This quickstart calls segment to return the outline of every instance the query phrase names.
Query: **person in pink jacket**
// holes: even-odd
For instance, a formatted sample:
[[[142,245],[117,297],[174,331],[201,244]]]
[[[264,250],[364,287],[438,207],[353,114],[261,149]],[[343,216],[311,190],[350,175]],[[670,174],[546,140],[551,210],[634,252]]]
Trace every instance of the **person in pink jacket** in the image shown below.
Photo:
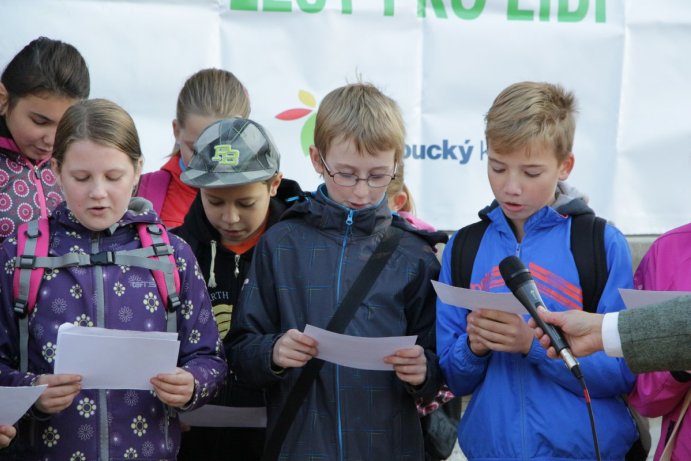
[[[662,417],[661,437],[653,460],[659,460],[675,426],[680,425],[672,450],[671,461],[691,460],[691,413],[687,411],[680,421],[679,414],[686,395],[691,390],[691,370],[641,373],[637,376],[636,385],[629,398],[629,403],[641,414],[648,417]],[[691,291],[691,223],[664,233],[655,241],[643,258],[635,273],[634,284],[637,289],[665,291]],[[688,344],[680,344],[680,347],[688,347]]]

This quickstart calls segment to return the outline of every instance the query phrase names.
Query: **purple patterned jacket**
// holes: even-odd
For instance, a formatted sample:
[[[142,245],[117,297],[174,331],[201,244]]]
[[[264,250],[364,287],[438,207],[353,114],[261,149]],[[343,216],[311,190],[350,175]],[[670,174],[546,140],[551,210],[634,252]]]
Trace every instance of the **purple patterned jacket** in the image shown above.
[[[39,374],[52,373],[55,355],[61,353],[56,346],[58,325],[67,322],[87,326],[146,331],[166,331],[166,312],[152,275],[148,269],[115,265],[72,267],[45,271],[36,306],[29,318],[29,374],[18,372],[18,344],[17,321],[12,309],[12,272],[17,248],[15,237],[5,239],[0,249],[0,386],[32,385]],[[120,390],[83,390],[66,409],[54,415],[42,415],[32,410],[19,423],[17,440],[8,450],[15,459],[27,460],[174,460],[179,446],[180,432],[176,412],[165,405],[150,391]],[[226,363],[205,284],[193,254],[186,242],[170,234],[181,281],[180,299],[183,305],[176,311],[180,344],[178,365],[193,374],[195,381],[195,394],[185,409],[200,407],[214,396],[226,375]],[[135,198],[121,220],[109,229],[101,232],[89,231],[76,221],[64,203],[56,208],[50,220],[50,257],[73,252],[92,253],[133,249],[140,247],[135,222],[160,222],[145,200]]]
[[[35,164],[23,155],[7,131],[3,121],[0,117],[0,241],[13,234],[20,223],[34,220],[47,215],[63,200],[61,190],[50,167],[50,158]]]

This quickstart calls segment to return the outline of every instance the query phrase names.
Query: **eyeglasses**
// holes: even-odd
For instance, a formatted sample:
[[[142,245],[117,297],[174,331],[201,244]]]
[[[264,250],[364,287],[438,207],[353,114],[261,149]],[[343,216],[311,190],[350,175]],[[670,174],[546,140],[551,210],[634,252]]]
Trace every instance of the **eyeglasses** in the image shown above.
[[[318,152],[321,160],[325,168],[327,173],[337,185],[348,187],[355,187],[359,181],[366,181],[369,187],[374,188],[380,188],[388,186],[396,176],[397,164],[394,168],[394,171],[392,175],[388,174],[372,174],[365,178],[361,178],[354,174],[338,172],[333,173],[325,161],[320,151]]]

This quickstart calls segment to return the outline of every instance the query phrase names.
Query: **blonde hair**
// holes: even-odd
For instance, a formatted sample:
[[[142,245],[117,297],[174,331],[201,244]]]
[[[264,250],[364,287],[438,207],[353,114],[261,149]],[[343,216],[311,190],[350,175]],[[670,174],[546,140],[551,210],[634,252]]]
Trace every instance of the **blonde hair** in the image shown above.
[[[406,202],[402,205],[398,211],[403,211],[415,214],[415,206],[413,198],[407,186],[404,181],[404,163],[402,160],[397,167],[396,174],[387,188],[387,197],[392,198],[396,195],[402,192],[406,194]]]
[[[176,117],[179,124],[183,127],[188,116],[192,114],[217,118],[226,118],[236,116],[247,118],[250,112],[250,100],[246,89],[240,81],[231,72],[218,69],[210,68],[201,70],[187,79],[178,96],[176,111]]]
[[[498,153],[505,154],[521,149],[540,146],[553,149],[559,163],[565,160],[572,151],[575,128],[576,103],[574,95],[559,85],[539,82],[521,82],[509,86],[497,96],[485,117],[486,125],[485,134],[489,148]]]
[[[55,138],[53,155],[59,171],[64,161],[65,154],[70,145],[76,141],[85,140],[91,141],[97,144],[114,148],[126,154],[131,160],[136,171],[142,154],[139,138],[133,119],[123,108],[111,101],[104,99],[92,99],[78,102],[67,109],[57,127]]]
[[[401,162],[405,145],[405,127],[400,110],[396,102],[384,94],[371,83],[354,83],[330,91],[320,104],[315,122],[314,141],[315,146],[325,157],[332,143],[342,140],[352,141],[359,152],[373,153],[385,150],[393,149],[395,153],[394,158],[396,166]]]

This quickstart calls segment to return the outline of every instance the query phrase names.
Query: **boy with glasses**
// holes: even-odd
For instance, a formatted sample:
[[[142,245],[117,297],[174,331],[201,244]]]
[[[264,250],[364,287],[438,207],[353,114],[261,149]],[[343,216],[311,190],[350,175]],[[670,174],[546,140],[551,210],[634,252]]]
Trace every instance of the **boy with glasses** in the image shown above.
[[[397,104],[371,85],[359,83],[338,88],[325,97],[317,113],[314,144],[309,153],[315,171],[324,176],[324,182],[307,201],[296,204],[259,241],[237,311],[230,355],[233,369],[242,379],[266,390],[269,434],[273,428],[301,369],[317,354],[319,344],[302,332],[307,323],[324,329],[390,226],[400,227],[404,231],[398,246],[344,331],[348,335],[366,337],[418,335],[416,346],[399,350],[384,360],[393,366],[393,372],[357,370],[325,362],[285,436],[280,453],[281,460],[306,459],[399,459],[424,460],[421,426],[414,402],[418,398],[431,400],[442,383],[434,347],[435,296],[430,282],[440,269],[432,246],[446,236],[417,231],[389,211],[385,189],[395,176],[404,148],[404,124]]]

